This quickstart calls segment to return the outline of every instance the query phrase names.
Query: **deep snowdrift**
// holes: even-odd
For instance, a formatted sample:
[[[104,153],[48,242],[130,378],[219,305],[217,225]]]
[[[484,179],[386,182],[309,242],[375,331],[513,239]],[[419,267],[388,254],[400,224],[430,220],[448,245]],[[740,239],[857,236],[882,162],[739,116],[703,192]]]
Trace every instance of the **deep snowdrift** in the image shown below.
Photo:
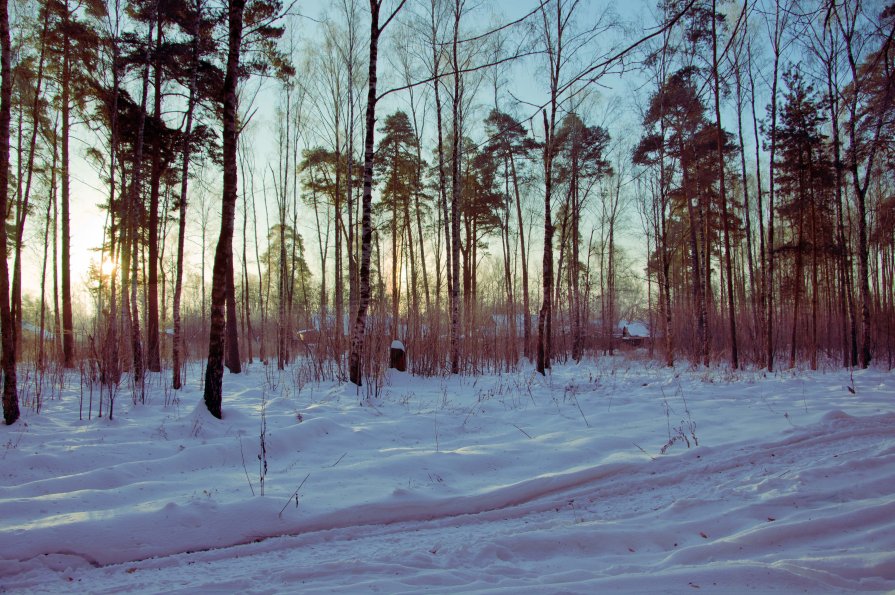
[[[26,412],[18,423],[0,430],[0,590],[61,592],[180,591],[311,592],[315,591],[446,592],[494,591],[519,592],[688,592],[697,588],[797,592],[885,591],[895,589],[895,374],[878,371],[811,373],[670,369],[619,358],[604,358],[594,363],[556,367],[548,378],[526,373],[479,377],[418,378],[392,372],[379,396],[368,404],[352,385],[304,383],[298,368],[279,374],[256,363],[244,375],[225,375],[224,420],[211,419],[202,405],[199,372],[168,408],[160,377],[151,380],[147,405],[133,405],[126,390],[115,401],[115,417],[78,421],[80,386],[75,375],[59,398],[46,401],[41,415]],[[264,459],[267,464],[262,498],[260,477]],[[262,412],[267,431],[261,450]]]

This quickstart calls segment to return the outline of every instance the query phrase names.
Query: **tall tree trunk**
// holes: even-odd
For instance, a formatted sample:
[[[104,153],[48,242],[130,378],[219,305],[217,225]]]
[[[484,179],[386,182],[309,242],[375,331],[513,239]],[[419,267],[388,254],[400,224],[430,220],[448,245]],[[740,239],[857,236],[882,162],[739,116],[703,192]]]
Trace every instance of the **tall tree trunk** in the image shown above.
[[[510,154],[509,161],[511,167],[515,202],[515,206],[520,244],[522,295],[523,304],[522,308],[523,324],[523,355],[531,359],[531,335],[530,302],[528,267],[524,223],[521,205],[521,197],[514,157]]]
[[[453,271],[451,261],[450,241],[450,219],[447,198],[447,185],[444,158],[444,143],[442,109],[442,104],[440,92],[440,84],[439,66],[441,45],[438,41],[438,34],[436,18],[436,0],[430,0],[430,19],[433,65],[432,76],[436,115],[438,175],[438,207],[445,240],[445,244],[447,288],[449,303],[453,284]],[[440,301],[441,297],[440,288],[440,267],[437,267],[437,282],[435,300],[439,316],[437,320],[440,328]],[[441,229],[437,235],[441,237]],[[440,250],[435,256],[440,256]],[[436,327],[436,337],[438,332]]]
[[[812,311],[811,316],[811,341],[810,364],[812,370],[817,370],[818,366],[818,312],[819,298],[818,294],[819,290],[818,255],[818,238],[816,204],[816,198],[812,187],[811,198],[811,227],[812,249],[812,296],[811,307]]]
[[[399,274],[401,263],[399,244],[398,207],[397,203],[398,197],[394,195],[390,220],[391,230],[391,254],[392,266],[391,277],[392,327],[391,332],[394,339],[400,338],[399,304],[400,300],[400,293]],[[397,155],[398,149],[397,146],[393,158],[393,171],[397,174]]]
[[[672,320],[671,288],[670,271],[671,264],[666,215],[666,206],[668,199],[666,192],[665,167],[665,159],[664,150],[660,149],[659,168],[660,166],[659,195],[659,202],[654,211],[657,229],[657,247],[661,258],[660,301],[663,311],[663,326],[665,345],[665,362],[667,367],[674,367],[674,342]],[[661,138],[665,138],[664,122],[663,118]]]
[[[707,358],[706,302],[702,280],[702,268],[700,264],[700,254],[697,236],[700,225],[693,198],[694,191],[692,185],[689,159],[685,156],[687,148],[680,146],[682,178],[682,187],[687,205],[690,259],[692,279],[693,306],[696,312],[696,322],[697,340],[699,344],[699,353],[703,358]],[[702,362],[707,365],[706,361]]]
[[[330,330],[333,334],[335,353],[340,353],[341,349],[343,332],[344,288],[342,245],[343,241],[342,236],[343,227],[342,212],[342,154],[340,111],[338,106],[334,106],[335,118],[335,181],[333,202],[335,223],[334,228],[334,294],[333,298],[335,319],[334,329]]]
[[[60,263],[59,246],[59,208],[58,193],[55,185],[59,183],[54,180],[53,203],[53,228],[52,233],[53,255],[53,318],[54,348],[57,361],[63,361],[62,327],[60,301],[60,282],[59,267]],[[57,129],[54,133],[54,163],[59,150]],[[59,168],[56,166],[53,173],[56,174]],[[113,163],[111,169],[115,169]]]
[[[241,373],[241,361],[239,349],[238,334],[238,324],[237,307],[235,285],[235,264],[233,256],[232,243],[232,236],[231,238],[231,248],[230,261],[226,273],[226,281],[227,285],[226,298],[226,325],[225,329],[226,335],[225,345],[226,349],[225,363],[230,373],[235,374]],[[235,208],[234,210],[234,225],[235,223]]]
[[[279,238],[278,278],[277,369],[284,370],[290,359],[289,346],[289,338],[290,270],[286,244],[288,224],[288,187],[291,171],[290,165],[291,147],[290,139],[292,118],[291,111],[291,86],[286,86],[286,114],[280,129],[281,156],[280,167],[281,184],[278,190]],[[320,331],[323,332],[326,294],[326,260],[323,254],[322,241],[318,241],[321,248],[321,292]],[[312,194],[315,219],[318,215],[316,189]],[[321,232],[319,218],[315,221],[319,240]]]
[[[46,298],[46,283],[49,242],[44,242],[43,253],[41,262],[40,285],[40,309],[37,362],[36,365],[38,372],[43,372],[45,360]],[[44,229],[44,238],[49,237],[49,229],[51,218],[53,198],[51,189],[51,198],[47,201],[46,218]]]
[[[426,270],[425,235],[423,231],[422,216],[420,201],[421,190],[423,187],[423,173],[422,171],[424,163],[422,156],[421,142],[419,140],[418,128],[416,124],[416,115],[414,111],[414,130],[417,138],[416,145],[417,167],[415,173],[415,181],[416,187],[413,194],[414,198],[415,216],[417,227],[417,232],[419,252],[419,259],[423,284],[425,303],[425,310],[427,314],[431,312],[431,300],[429,283],[429,279]]]
[[[232,268],[232,244],[237,194],[237,151],[238,131],[237,112],[238,104],[237,89],[245,0],[228,0],[228,51],[226,71],[222,92],[223,114],[223,170],[222,223],[213,266],[211,310],[211,321],[209,333],[209,353],[207,362],[204,395],[205,404],[212,415],[220,419],[222,415],[222,396],[225,320],[225,307],[227,287],[227,271]]]
[[[120,66],[119,46],[117,36],[112,43],[111,69],[112,79],[112,97],[109,115],[109,210],[110,214],[109,253],[111,261],[120,265],[125,265],[123,258],[119,261],[116,251],[121,252],[116,236],[116,213],[121,212],[121,205],[116,205],[116,198],[119,151],[119,135],[118,112],[120,93]],[[114,266],[110,276],[108,315],[103,331],[104,345],[102,352],[102,367],[101,382],[111,390],[119,385],[121,374],[119,327],[120,319],[119,314],[117,278]],[[54,135],[54,169],[53,184],[55,197],[55,167],[57,148],[57,140]],[[118,224],[123,229],[125,225],[123,212]],[[120,202],[124,204],[126,196],[122,190]],[[124,184],[125,177],[122,170],[121,183]],[[57,333],[58,331],[58,302],[57,305]],[[54,245],[56,240],[54,223]],[[56,207],[54,202],[54,216]]]
[[[844,177],[844,164],[842,160],[839,124],[838,93],[834,88],[832,65],[828,65],[827,82],[831,136],[834,163],[836,206],[836,238],[839,254],[837,259],[840,295],[839,302],[843,328],[842,337],[842,354],[844,367],[857,366],[857,332],[856,315],[849,271],[851,270],[850,253],[845,231],[843,199]]]
[[[45,315],[47,307],[46,300],[46,272],[49,261],[50,227],[51,222],[55,225],[55,219],[53,219],[53,211],[56,203],[57,181],[56,177],[58,153],[58,130],[55,122],[52,134],[53,143],[52,160],[50,168],[50,181],[46,212],[46,222],[44,230],[45,241],[41,277],[41,308],[40,339],[38,359],[39,370],[44,370],[45,358],[45,334],[46,326]]]
[[[546,111],[542,112],[545,135],[544,157],[545,189],[544,242],[542,268],[543,272],[543,283],[542,304],[539,312],[537,353],[536,370],[543,375],[551,367],[552,325],[553,261],[553,239],[554,227],[552,223],[551,204],[553,185],[553,148],[556,110],[557,106],[556,85],[552,84],[551,116],[549,120]],[[552,56],[558,64],[559,60]]]
[[[371,296],[370,283],[370,268],[372,236],[372,223],[371,219],[375,121],[377,73],[378,41],[381,30],[379,26],[379,12],[381,0],[370,0],[371,18],[369,48],[368,93],[366,110],[361,230],[361,258],[359,276],[359,297],[357,313],[352,328],[349,358],[349,380],[356,385],[361,386],[363,373],[362,362],[366,316]]]
[[[737,107],[736,111],[737,115],[738,137],[741,172],[741,180],[743,196],[743,209],[745,229],[746,251],[748,267],[748,284],[750,288],[750,300],[752,304],[753,326],[753,334],[757,330],[761,314],[756,299],[757,292],[754,284],[757,282],[753,251],[750,197],[748,185],[748,180],[742,114],[744,103],[741,75],[738,63],[734,71],[736,89]],[[754,338],[754,334],[750,335]]]
[[[122,215],[119,223],[118,236],[120,256],[120,301],[116,306],[120,332],[121,345],[123,348],[125,339],[128,335],[130,320],[129,297],[131,262],[133,255],[131,238],[132,232],[130,223],[131,219],[131,207],[129,186],[127,181],[131,175],[127,168],[127,164],[122,156],[119,156],[119,161],[121,176],[119,192]]]
[[[552,37],[546,7],[541,7],[546,48],[549,61],[550,91],[549,116],[546,109],[542,112],[545,138],[544,143],[544,175],[545,183],[544,206],[545,215],[544,222],[543,273],[543,300],[539,313],[536,370],[544,375],[551,366],[552,348],[552,314],[553,310],[552,295],[554,287],[553,252],[553,241],[554,227],[552,223],[551,207],[553,188],[553,169],[555,154],[555,134],[557,114],[559,107],[559,94],[561,69],[566,57],[562,54],[564,30],[570,19],[571,14],[564,15],[562,2],[556,1],[556,38]],[[570,10],[574,10],[576,3],[572,3]]]
[[[148,242],[148,258],[146,328],[146,366],[149,371],[161,372],[159,328],[158,274],[159,258],[159,197],[162,171],[161,148],[157,146],[151,155],[150,195],[147,236]],[[160,124],[162,115],[162,74],[161,61],[163,29],[161,19],[157,18],[156,29],[154,75],[153,85],[154,95],[153,116]]]
[[[764,285],[767,302],[766,333],[766,365],[769,372],[774,370],[774,281],[775,259],[774,247],[775,199],[775,167],[777,124],[777,96],[780,53],[780,17],[781,9],[779,0],[777,0],[776,6],[774,34],[775,38],[773,70],[771,92],[770,138],[768,217],[767,262]]]
[[[617,330],[618,316],[616,307],[617,301],[616,281],[617,277],[616,265],[615,234],[616,209],[620,191],[621,177],[618,175],[618,183],[615,190],[613,201],[610,210],[608,237],[607,280],[608,313],[607,320],[609,324],[609,352],[611,356],[613,352],[615,330]]]
[[[151,22],[148,28],[145,48],[147,54],[142,73],[142,90],[136,141],[134,152],[134,160],[130,190],[128,198],[129,208],[129,227],[132,247],[131,254],[130,302],[129,307],[132,352],[133,360],[133,377],[135,384],[140,384],[143,379],[144,365],[144,357],[137,299],[139,252],[139,224],[141,207],[142,179],[146,113],[149,85],[149,63],[148,56],[152,42],[152,31],[155,24]],[[158,3],[154,8],[154,18],[158,18]],[[145,396],[141,390],[141,402]]]
[[[348,84],[349,98],[347,130],[347,168],[346,191],[346,205],[348,226],[346,234],[347,246],[349,297],[348,314],[343,313],[343,319],[338,320],[340,337],[345,334],[347,325],[345,321],[351,313],[356,311],[358,306],[358,279],[357,256],[355,248],[355,226],[354,211],[355,207],[354,194],[354,110],[354,84]],[[352,50],[347,61],[348,81],[353,81],[354,61],[353,43],[355,38],[352,34]],[[344,351],[344,343],[340,343],[338,355],[341,370],[341,364]],[[353,31],[353,17],[350,25]]]
[[[74,368],[74,346],[73,315],[71,299],[71,278],[70,201],[70,166],[69,151],[70,126],[71,46],[68,23],[70,16],[67,0],[65,0],[63,11],[63,48],[61,96],[62,137],[61,148],[62,167],[61,178],[61,273],[63,360],[64,368]]]
[[[575,362],[579,362],[582,356],[582,334],[580,290],[579,286],[580,276],[579,252],[580,234],[581,200],[579,193],[577,178],[577,166],[575,186],[572,198],[572,225],[571,252],[569,266],[570,282],[570,304],[572,335],[572,356]],[[610,248],[612,248],[612,223],[610,223]]]
[[[244,207],[243,211],[242,264],[242,281],[243,285],[242,289],[244,316],[243,314],[244,330],[244,342],[247,352],[247,360],[250,365],[253,361],[253,348],[254,334],[251,321],[250,284],[248,269],[248,247],[247,247],[249,199],[250,193],[246,183],[247,177],[243,171],[242,180]]]
[[[312,189],[311,195],[313,210],[315,218],[315,227],[317,232],[318,238],[319,255],[321,264],[321,276],[319,306],[319,317],[321,326],[325,323],[328,311],[327,304],[327,283],[326,264],[327,258],[329,226],[327,221],[325,236],[323,231],[324,227],[320,222],[319,207],[319,203],[316,189]]]
[[[747,41],[748,70],[750,90],[750,102],[752,126],[755,148],[756,194],[758,222],[759,256],[759,266],[761,273],[758,279],[759,287],[759,311],[757,335],[762,337],[766,331],[765,325],[766,305],[768,290],[766,283],[768,279],[766,267],[767,267],[764,220],[763,195],[761,168],[762,159],[761,150],[761,137],[759,133],[759,121],[756,111],[756,88],[753,69],[751,42]]]
[[[511,259],[512,250],[510,241],[509,222],[511,216],[509,182],[509,160],[505,155],[504,160],[504,210],[501,222],[501,232],[504,273],[504,279],[506,299],[506,310],[508,339],[510,344],[507,350],[508,363],[512,366],[516,366],[518,362],[516,322],[516,312],[514,294],[514,283]]]
[[[461,77],[458,56],[459,28],[462,11],[462,0],[454,0],[454,20],[452,46],[452,65],[454,72],[454,91],[452,99],[452,173],[451,228],[451,264],[453,281],[451,288],[451,323],[450,346],[451,374],[458,374],[460,370],[460,298],[459,294],[460,256],[460,214],[462,203],[462,189],[460,177],[461,157],[461,132],[460,109]]]
[[[191,139],[198,80],[199,52],[199,23],[201,16],[201,0],[196,0],[191,43],[192,51],[188,101],[184,134],[179,201],[179,211],[175,282],[172,311],[173,327],[172,366],[173,370],[172,386],[176,391],[182,387],[182,376],[181,372],[183,343],[181,309],[182,287],[183,283],[188,181],[191,150]]]
[[[0,334],[2,334],[2,350],[3,394],[2,400],[4,420],[8,426],[16,422],[20,415],[17,391],[16,362],[15,344],[10,306],[7,231],[5,225],[0,225]],[[7,214],[9,184],[11,103],[12,87],[10,29],[9,23],[8,0],[0,0],[0,76],[2,80],[0,84],[0,213]]]
[[[255,249],[255,257],[258,276],[258,309],[260,313],[260,324],[258,333],[259,351],[259,358],[263,365],[267,365],[265,341],[265,333],[267,318],[267,308],[269,305],[269,300],[264,290],[264,277],[262,274],[260,250],[257,227],[257,214],[254,190],[254,178],[252,177],[250,197],[252,201],[253,232]],[[248,175],[252,176],[251,170]]]
[[[277,370],[284,370],[289,358],[287,307],[288,303],[287,291],[288,277],[288,264],[285,231],[287,227],[285,208],[281,206],[280,213],[280,219],[279,240],[280,248],[278,268],[278,312],[277,335]],[[285,198],[281,199],[285,202]]]
[[[803,231],[804,224],[800,217],[798,224],[798,237],[795,258],[796,259],[795,266],[793,286],[794,287],[792,321],[791,327],[790,348],[789,368],[794,368],[796,364],[796,359],[798,331],[798,323],[800,311],[801,289],[804,280],[803,267],[803,246],[804,242]]]
[[[700,344],[700,355],[704,366],[709,366],[709,353],[711,338],[710,321],[708,313],[713,301],[713,297],[711,289],[711,254],[710,237],[709,198],[702,190],[697,182],[694,191],[699,197],[697,204],[696,214],[698,222],[698,248],[701,248],[700,259],[702,266],[703,280],[701,284],[702,292],[702,299],[698,304],[699,310],[698,315],[699,325],[702,329]]]
[[[556,259],[556,265],[554,275],[554,279],[563,280],[564,266],[567,252],[570,223],[570,200],[572,192],[571,187],[561,208],[562,217],[559,225],[560,233],[558,244],[559,255]],[[559,310],[560,301],[563,288],[561,283],[556,283],[553,299],[554,308]],[[567,286],[571,283],[567,275],[566,281],[568,281]]]
[[[867,227],[866,184],[862,190],[857,184],[857,175],[853,173],[856,189],[858,229],[858,282],[861,299],[861,327],[860,364],[862,368],[868,368],[872,358],[871,346],[872,337],[871,318],[871,296],[869,284],[869,252]],[[870,176],[869,172],[865,175]]]
[[[404,205],[404,225],[407,241],[407,259],[410,269],[410,283],[408,289],[410,301],[408,309],[407,324],[408,334],[412,334],[412,329],[415,329],[415,322],[419,316],[419,283],[415,256],[413,236],[413,228],[410,215],[410,197],[408,197]]]
[[[831,140],[835,189],[836,227],[836,245],[838,249],[837,266],[839,298],[838,302],[842,327],[841,344],[843,367],[853,366],[857,364],[857,356],[856,341],[849,341],[849,329],[854,330],[854,309],[848,271],[850,269],[849,254],[845,232],[843,210],[844,164],[842,160],[839,121],[838,85],[834,80],[837,72],[836,65],[832,58],[833,48],[831,44],[829,58],[825,60],[827,94],[826,95],[828,116],[830,120]],[[852,346],[853,360],[850,356],[850,344]]]
[[[730,361],[732,369],[737,369],[739,365],[736,319],[733,288],[733,273],[731,255],[730,224],[729,220],[725,178],[726,169],[724,157],[724,135],[721,122],[720,101],[720,90],[717,40],[717,20],[714,16],[716,12],[716,0],[712,1],[712,39],[715,119],[717,142],[719,186],[719,192],[722,209],[724,245],[724,257],[726,277],[731,357]]]

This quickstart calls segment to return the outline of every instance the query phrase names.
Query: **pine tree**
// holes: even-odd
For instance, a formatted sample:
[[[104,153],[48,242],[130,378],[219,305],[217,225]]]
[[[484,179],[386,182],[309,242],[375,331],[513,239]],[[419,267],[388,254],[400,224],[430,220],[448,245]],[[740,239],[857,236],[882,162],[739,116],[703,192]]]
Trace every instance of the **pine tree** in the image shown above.
[[[557,133],[557,182],[567,188],[563,224],[564,234],[568,248],[568,279],[567,288],[571,318],[572,346],[572,358],[579,362],[582,354],[582,310],[580,284],[581,272],[579,248],[581,244],[580,225],[583,207],[589,190],[602,176],[611,175],[611,167],[603,155],[610,141],[609,133],[600,126],[587,127],[577,114],[571,113],[564,118]],[[565,246],[561,246],[561,253],[556,277],[562,278],[562,263]],[[614,319],[611,307],[613,297],[609,296],[610,310],[607,323]],[[614,232],[614,218],[610,223],[610,230]]]
[[[503,162],[505,171],[511,176],[515,210],[517,231],[519,235],[523,309],[522,307],[523,327],[523,354],[531,359],[531,338],[532,334],[530,312],[529,271],[527,259],[525,224],[523,218],[520,186],[521,176],[519,171],[521,164],[530,159],[538,146],[537,142],[530,138],[523,126],[510,115],[493,109],[485,121],[486,131],[490,140],[485,149]],[[510,323],[515,327],[515,321]]]
[[[392,336],[400,339],[401,329],[399,322],[400,283],[400,238],[409,232],[405,215],[414,196],[418,166],[416,149],[418,142],[408,116],[405,112],[399,111],[388,116],[380,130],[383,135],[378,148],[379,161],[377,169],[381,170],[382,183],[380,208],[390,214],[385,218],[388,222],[391,241],[392,269],[391,280],[392,306]]]
[[[806,253],[810,254],[811,286],[811,323],[809,327],[809,356],[811,368],[816,370],[818,363],[818,325],[819,257],[832,246],[832,239],[825,232],[833,230],[831,214],[826,205],[831,203],[829,190],[833,183],[832,165],[826,150],[826,137],[821,131],[824,115],[813,87],[806,82],[796,67],[782,73],[785,87],[777,134],[778,150],[776,166],[779,202],[777,208],[780,219],[789,225],[789,242],[782,233],[778,249],[781,261],[792,260],[789,294],[793,308],[791,329],[789,367],[794,367],[796,363],[799,315],[801,305]]]
[[[633,162],[644,165],[654,163],[660,154],[666,155],[677,164],[678,175],[676,187],[669,186],[670,197],[687,213],[686,232],[688,236],[691,273],[690,279],[696,323],[698,354],[704,362],[708,354],[707,312],[702,263],[704,256],[700,249],[699,235],[701,226],[699,217],[700,187],[704,190],[709,186],[705,180],[699,180],[705,171],[704,165],[710,161],[714,147],[714,131],[705,116],[705,108],[698,96],[691,69],[685,69],[672,74],[651,98],[643,123],[647,131],[635,150]]]

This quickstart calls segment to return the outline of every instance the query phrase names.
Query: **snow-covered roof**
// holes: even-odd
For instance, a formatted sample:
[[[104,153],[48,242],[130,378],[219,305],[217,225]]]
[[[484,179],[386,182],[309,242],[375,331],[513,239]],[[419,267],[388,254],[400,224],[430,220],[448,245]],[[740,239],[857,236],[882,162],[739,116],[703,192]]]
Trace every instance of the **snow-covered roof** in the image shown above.
[[[650,332],[647,324],[642,321],[634,320],[629,321],[624,319],[620,319],[618,325],[618,329],[620,332],[627,327],[628,335],[632,337],[650,337]]]
[[[23,322],[22,325],[23,330],[33,334],[39,335],[41,331],[39,327],[31,323],[27,322]],[[46,339],[52,339],[55,337],[54,333],[46,329],[43,330],[45,340]]]

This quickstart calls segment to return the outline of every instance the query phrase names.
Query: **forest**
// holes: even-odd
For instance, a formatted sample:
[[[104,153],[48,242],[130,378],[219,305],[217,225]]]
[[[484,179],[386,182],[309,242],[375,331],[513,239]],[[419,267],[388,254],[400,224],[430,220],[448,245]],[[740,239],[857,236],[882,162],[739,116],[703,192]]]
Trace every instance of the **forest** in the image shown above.
[[[367,397],[381,389],[393,339],[403,342],[413,376],[476,375],[529,368],[548,375],[552,365],[633,349],[625,320],[648,328],[636,352],[663,364],[764,369],[892,368],[895,355],[895,4],[872,0],[659,0],[623,7],[573,0],[515,2],[454,0],[337,0],[330,3],[266,0],[0,0],[0,211],[0,305],[4,420],[11,425],[70,370],[105,397],[109,415],[121,390],[143,399],[149,374],[163,374],[172,391],[182,389],[190,362],[203,362],[203,400],[213,416],[221,418],[224,377],[255,361],[282,370],[297,364],[316,380],[351,382]],[[91,201],[101,209],[90,255],[72,251],[72,220]],[[78,260],[91,262],[81,281]]]

